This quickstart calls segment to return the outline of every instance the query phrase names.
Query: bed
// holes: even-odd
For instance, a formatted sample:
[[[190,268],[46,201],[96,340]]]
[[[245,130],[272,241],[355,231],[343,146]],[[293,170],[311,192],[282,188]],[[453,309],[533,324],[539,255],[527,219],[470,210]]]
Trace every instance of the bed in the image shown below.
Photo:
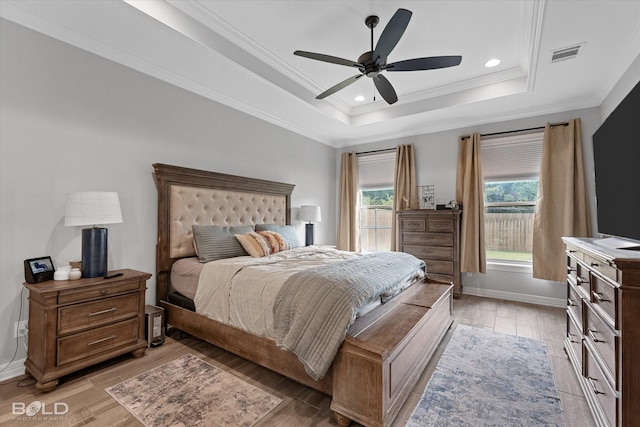
[[[367,426],[388,426],[393,421],[432,355],[452,323],[452,285],[425,278],[401,291],[391,299],[363,310],[349,328],[331,364],[322,375],[310,375],[308,367],[292,352],[281,349],[273,338],[255,334],[195,312],[193,299],[175,291],[172,281],[180,288],[180,278],[172,267],[181,265],[187,270],[198,269],[197,265],[188,263],[195,255],[193,225],[250,226],[269,224],[284,226],[291,223],[291,196],[294,185],[154,163],[154,176],[158,193],[158,229],[156,263],[157,304],[164,308],[166,323],[333,397],[331,407],[339,424],[347,426],[352,420]]]

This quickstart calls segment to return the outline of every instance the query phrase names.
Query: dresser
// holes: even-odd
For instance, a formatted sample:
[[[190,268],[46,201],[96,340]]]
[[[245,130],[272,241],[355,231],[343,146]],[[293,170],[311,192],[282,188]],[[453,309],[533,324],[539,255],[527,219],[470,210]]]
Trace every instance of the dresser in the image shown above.
[[[430,278],[453,283],[453,294],[455,298],[462,294],[462,288],[459,263],[459,250],[460,210],[437,210],[420,209],[416,210],[406,210],[397,212],[397,229],[398,241],[397,250],[409,253],[425,261],[427,268],[427,273]]]
[[[567,248],[567,335],[564,348],[573,366],[597,426],[637,426],[640,421],[640,252],[607,248],[596,239],[578,238],[563,238]]]
[[[25,370],[37,380],[36,387],[43,392],[52,391],[57,385],[60,377],[114,357],[131,352],[134,357],[142,357],[147,347],[145,336],[145,303],[146,281],[150,278],[150,274],[128,269],[116,271],[123,275],[111,279],[97,278],[84,278],[72,281],[48,281],[35,284],[23,283],[29,292],[28,348]]]

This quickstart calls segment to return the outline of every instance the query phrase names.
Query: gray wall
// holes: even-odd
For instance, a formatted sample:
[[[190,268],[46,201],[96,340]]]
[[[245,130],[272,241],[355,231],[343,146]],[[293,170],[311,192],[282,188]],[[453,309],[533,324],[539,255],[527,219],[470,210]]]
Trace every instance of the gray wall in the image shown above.
[[[77,191],[118,191],[124,223],[109,226],[109,269],[130,268],[155,273],[156,210],[157,196],[152,176],[152,163],[158,162],[296,184],[291,205],[318,204],[323,208],[323,222],[316,225],[316,242],[327,243],[335,242],[335,202],[336,176],[335,149],[295,134],[9,22],[2,19],[0,24],[0,246],[0,370],[9,363],[17,346],[12,332],[22,304],[21,319],[28,319],[26,292],[22,295],[24,277],[22,264],[24,259],[50,255],[57,267],[80,257],[81,227],[63,227],[65,193]],[[0,378],[23,373],[21,364],[26,355],[20,339],[16,359]],[[155,302],[155,276],[148,283],[147,302]],[[304,227],[299,223],[299,236],[304,240]]]

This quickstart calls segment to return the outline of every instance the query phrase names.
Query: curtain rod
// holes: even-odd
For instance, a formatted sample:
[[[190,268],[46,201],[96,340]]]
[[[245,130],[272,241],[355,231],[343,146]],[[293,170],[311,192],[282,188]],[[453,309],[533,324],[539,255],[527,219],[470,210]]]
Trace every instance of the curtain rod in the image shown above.
[[[538,130],[544,130],[546,126],[538,126],[540,127],[536,127],[516,130],[497,132],[485,134],[481,134],[481,137],[495,136],[499,135],[515,133],[531,131]],[[570,124],[567,122],[560,122],[558,123],[554,123],[550,124],[550,127],[561,126],[566,126]],[[471,136],[469,135],[464,135],[466,136],[462,136],[462,138],[468,138]]]
[[[362,155],[378,153],[387,152],[395,152],[396,150],[396,148],[390,148],[386,149],[382,149],[369,151],[361,152],[356,152],[356,155]]]

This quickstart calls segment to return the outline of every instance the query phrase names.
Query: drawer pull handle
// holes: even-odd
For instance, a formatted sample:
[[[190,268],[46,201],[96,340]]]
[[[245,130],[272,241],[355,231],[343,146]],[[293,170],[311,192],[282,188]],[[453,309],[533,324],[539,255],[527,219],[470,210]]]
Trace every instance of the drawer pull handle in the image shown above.
[[[569,252],[570,253],[574,253],[578,251],[570,249]]]
[[[577,306],[577,305],[573,299],[569,298],[568,299],[568,306],[573,307]]]
[[[590,264],[592,267],[596,267],[600,265],[599,264],[595,262],[591,262]]]
[[[567,272],[569,273],[577,271],[577,269],[575,267],[567,266]]]
[[[595,299],[599,302],[610,302],[610,300],[603,298],[602,293],[593,291],[592,293]]]
[[[589,284],[589,281],[586,279],[582,277],[578,276],[576,279],[576,281],[578,285]]]
[[[593,329],[588,329],[588,333],[590,337],[591,337],[594,342],[598,343],[598,342],[602,343],[606,342],[603,340],[599,340],[596,336],[597,331],[591,330]]]
[[[89,317],[103,314],[116,311],[118,309],[115,307],[111,307],[113,308],[102,310],[103,311],[93,312],[88,314]]]
[[[574,339],[575,335],[570,333],[568,333],[568,335],[570,342],[578,344],[579,343],[581,342],[579,341],[575,341]]]
[[[107,337],[91,342],[88,343],[88,346],[94,345],[102,342],[110,340],[116,338],[116,335],[112,335],[108,337]]]
[[[599,391],[596,386],[595,381],[597,381],[597,379],[591,377],[587,377],[588,380],[595,395],[596,394],[604,394],[604,392]]]

